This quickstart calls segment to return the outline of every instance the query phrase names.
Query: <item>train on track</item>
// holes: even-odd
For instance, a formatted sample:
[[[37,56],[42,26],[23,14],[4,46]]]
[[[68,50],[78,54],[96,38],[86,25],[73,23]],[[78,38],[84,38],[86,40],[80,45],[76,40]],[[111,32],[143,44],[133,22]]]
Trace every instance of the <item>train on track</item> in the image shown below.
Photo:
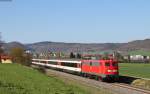
[[[86,60],[73,60],[65,59],[67,60],[62,59],[64,60],[58,59],[32,59],[32,64],[38,65],[50,68],[59,70],[68,72],[73,73],[80,74],[82,76],[86,77],[95,78],[95,79],[103,81],[108,80],[116,81],[119,80],[119,74],[118,61],[113,59],[104,59],[94,60],[90,59]]]

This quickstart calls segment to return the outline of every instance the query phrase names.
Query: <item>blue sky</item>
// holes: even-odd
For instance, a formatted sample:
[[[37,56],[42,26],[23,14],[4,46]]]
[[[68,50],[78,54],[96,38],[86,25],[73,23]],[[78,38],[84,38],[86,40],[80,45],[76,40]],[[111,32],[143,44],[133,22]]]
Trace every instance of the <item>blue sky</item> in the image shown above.
[[[88,43],[94,43],[117,42],[127,42],[133,40],[141,39],[150,38],[150,0],[12,0],[12,2],[0,2],[0,32],[2,32],[2,39],[7,42],[13,41],[17,41],[25,43],[31,43],[41,41],[69,42]]]

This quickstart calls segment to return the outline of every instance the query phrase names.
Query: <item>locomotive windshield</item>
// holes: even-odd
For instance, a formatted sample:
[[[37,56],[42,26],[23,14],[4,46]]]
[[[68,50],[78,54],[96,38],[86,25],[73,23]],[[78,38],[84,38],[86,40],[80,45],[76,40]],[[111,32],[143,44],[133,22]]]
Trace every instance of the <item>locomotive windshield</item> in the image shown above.
[[[114,62],[113,61],[112,66],[118,66],[118,63]]]
[[[110,66],[110,64],[111,63],[107,62],[106,61],[105,66]]]

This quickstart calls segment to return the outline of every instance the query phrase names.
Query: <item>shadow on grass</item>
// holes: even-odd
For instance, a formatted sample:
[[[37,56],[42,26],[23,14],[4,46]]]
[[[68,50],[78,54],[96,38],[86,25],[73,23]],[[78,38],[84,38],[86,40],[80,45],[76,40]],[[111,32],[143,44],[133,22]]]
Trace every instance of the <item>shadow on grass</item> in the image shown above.
[[[35,68],[40,72],[46,74],[46,70],[45,67],[41,66],[37,67],[39,68]]]
[[[118,80],[119,83],[132,84],[132,82],[138,79],[141,79],[139,78],[132,77],[126,76],[122,76],[122,74],[119,78],[119,82]]]

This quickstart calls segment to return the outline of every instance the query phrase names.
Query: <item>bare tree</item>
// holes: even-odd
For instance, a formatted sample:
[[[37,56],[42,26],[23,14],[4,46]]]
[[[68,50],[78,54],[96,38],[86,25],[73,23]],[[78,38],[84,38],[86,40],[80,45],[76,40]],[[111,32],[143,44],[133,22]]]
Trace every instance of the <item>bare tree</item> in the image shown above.
[[[14,63],[19,63],[20,64],[29,66],[31,63],[31,61],[32,55],[28,53],[25,53],[24,49],[22,48],[18,48],[20,47],[16,48],[18,47],[14,48],[12,48],[10,54],[10,55],[12,58]]]
[[[3,43],[1,33],[0,31],[0,54],[1,56],[4,52],[3,47]]]

